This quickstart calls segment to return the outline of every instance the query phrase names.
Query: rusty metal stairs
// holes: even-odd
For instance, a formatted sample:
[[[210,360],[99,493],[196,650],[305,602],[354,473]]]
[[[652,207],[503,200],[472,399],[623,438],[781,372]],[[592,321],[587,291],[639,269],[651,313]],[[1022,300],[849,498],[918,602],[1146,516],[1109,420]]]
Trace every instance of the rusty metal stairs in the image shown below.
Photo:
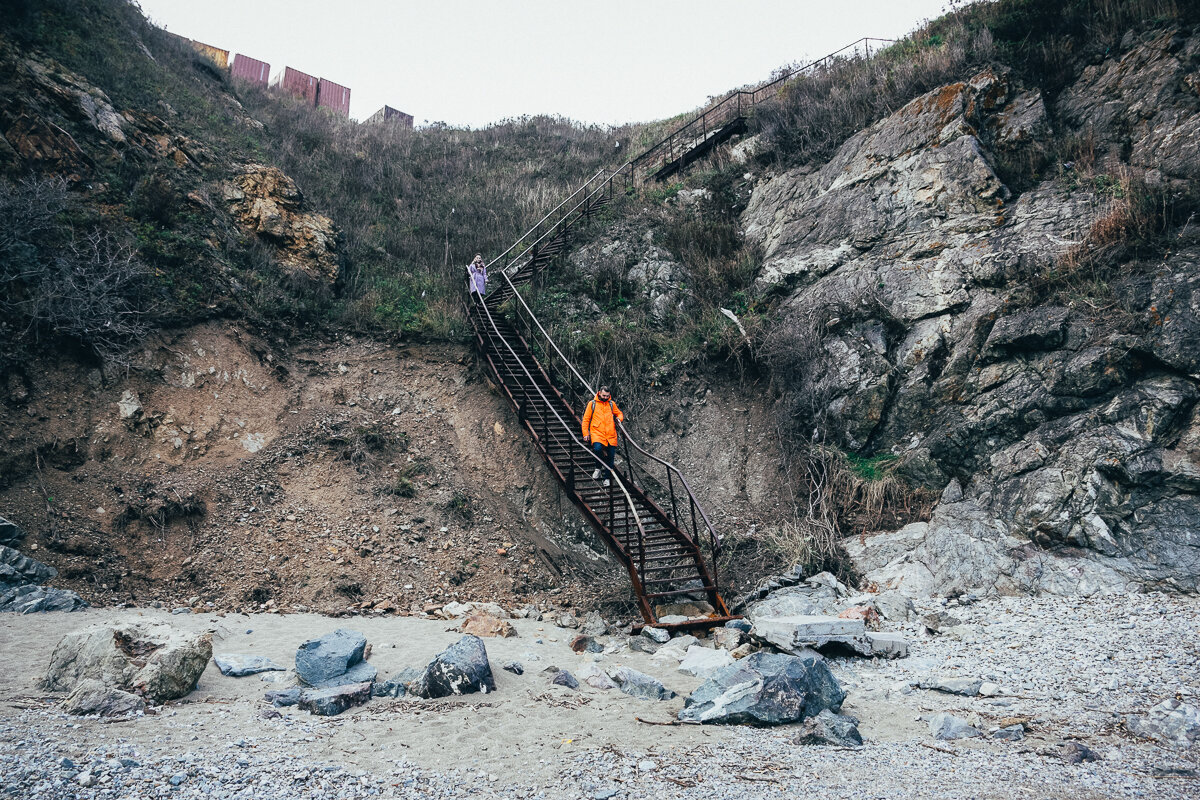
[[[581,421],[572,403],[564,396],[531,350],[527,336],[544,334],[518,295],[523,311],[513,319],[503,318],[473,297],[466,308],[481,359],[493,381],[510,404],[556,479],[628,572],[639,609],[646,624],[679,629],[710,627],[732,618],[716,584],[715,558],[720,542],[683,477],[674,467],[642,451],[623,429],[624,458],[618,462],[608,486],[593,476],[601,463],[581,438]],[[661,616],[668,605],[707,603],[707,615],[663,623]],[[653,482],[649,469],[658,468],[666,478],[669,510],[659,505],[644,487]],[[708,559],[700,546],[707,538]]]

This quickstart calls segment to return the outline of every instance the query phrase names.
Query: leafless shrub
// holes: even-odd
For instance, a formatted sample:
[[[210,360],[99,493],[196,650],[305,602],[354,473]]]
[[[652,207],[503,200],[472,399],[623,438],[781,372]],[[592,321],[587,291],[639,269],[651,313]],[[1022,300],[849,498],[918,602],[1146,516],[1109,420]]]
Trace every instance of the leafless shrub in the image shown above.
[[[106,229],[95,227],[77,231],[59,220],[69,203],[65,182],[58,180],[27,180],[18,185],[0,184],[0,309],[14,326],[17,337],[37,337],[49,334],[77,340],[108,360],[115,360],[149,329],[147,284],[150,273],[138,259],[133,242]]]

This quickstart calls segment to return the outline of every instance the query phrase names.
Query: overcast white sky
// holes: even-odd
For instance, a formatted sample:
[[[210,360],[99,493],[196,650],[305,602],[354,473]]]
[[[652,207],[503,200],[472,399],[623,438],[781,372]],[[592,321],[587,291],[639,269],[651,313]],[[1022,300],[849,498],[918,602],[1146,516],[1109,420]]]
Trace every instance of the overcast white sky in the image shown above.
[[[544,113],[561,115],[583,122],[615,124],[659,119],[692,109],[731,88],[760,81],[782,64],[818,57],[864,36],[897,38],[942,12],[947,0],[670,0],[424,0],[140,0],[141,7],[154,22],[178,34],[270,62],[273,74],[286,65],[351,87],[351,116],[360,120],[387,104],[414,115],[418,124],[435,121],[480,127],[507,117]]]

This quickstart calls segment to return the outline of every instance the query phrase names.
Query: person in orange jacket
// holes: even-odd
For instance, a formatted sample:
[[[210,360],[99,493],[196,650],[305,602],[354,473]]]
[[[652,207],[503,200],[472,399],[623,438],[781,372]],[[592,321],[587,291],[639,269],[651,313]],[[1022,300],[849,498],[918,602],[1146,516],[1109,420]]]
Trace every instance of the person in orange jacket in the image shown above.
[[[602,386],[592,400],[588,404],[582,422],[582,432],[584,441],[590,443],[593,451],[607,466],[595,470],[591,476],[593,480],[599,480],[603,471],[603,486],[609,486],[618,442],[616,423],[624,420],[623,414],[612,399],[608,386]]]

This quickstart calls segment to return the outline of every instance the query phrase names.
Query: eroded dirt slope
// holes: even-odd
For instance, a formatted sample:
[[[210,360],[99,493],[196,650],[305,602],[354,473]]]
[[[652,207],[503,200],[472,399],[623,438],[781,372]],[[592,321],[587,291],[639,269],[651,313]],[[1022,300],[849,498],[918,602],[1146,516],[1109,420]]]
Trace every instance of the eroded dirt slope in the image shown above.
[[[456,598],[514,603],[552,599],[558,604],[627,599],[627,581],[554,484],[508,410],[474,370],[469,350],[452,346],[406,346],[349,338],[287,344],[222,322],[178,330],[147,343],[127,371],[92,369],[63,358],[43,371],[11,376],[0,411],[0,512],[28,530],[24,551],[60,570],[56,585],[74,589],[95,605],[127,602],[231,608],[300,606],[333,613],[364,603],[374,610],[404,612]]]

